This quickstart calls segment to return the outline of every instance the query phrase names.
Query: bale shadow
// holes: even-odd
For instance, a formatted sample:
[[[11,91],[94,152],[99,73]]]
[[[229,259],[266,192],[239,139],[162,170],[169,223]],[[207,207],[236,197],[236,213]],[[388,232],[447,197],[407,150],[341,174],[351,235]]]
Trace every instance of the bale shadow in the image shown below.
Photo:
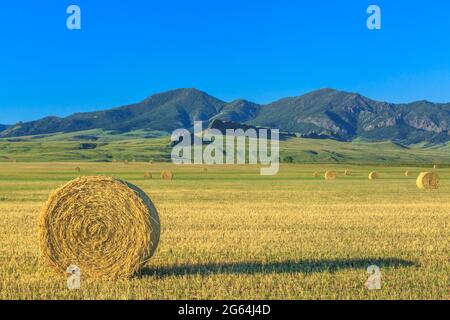
[[[246,262],[226,263],[222,264],[216,263],[179,265],[163,267],[147,267],[142,270],[141,277],[150,276],[160,278],[191,275],[203,275],[201,276],[220,274],[271,274],[294,273],[318,273],[325,272],[332,273],[344,269],[366,269],[371,265],[375,265],[381,268],[394,268],[418,266],[415,262],[395,258],[373,259],[346,259],[324,260],[289,261],[264,263],[262,262]]]

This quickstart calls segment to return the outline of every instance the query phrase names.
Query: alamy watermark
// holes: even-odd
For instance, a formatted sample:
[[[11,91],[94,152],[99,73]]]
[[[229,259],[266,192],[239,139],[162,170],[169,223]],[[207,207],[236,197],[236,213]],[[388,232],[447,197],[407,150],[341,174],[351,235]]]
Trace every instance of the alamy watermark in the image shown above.
[[[68,16],[66,21],[66,25],[69,30],[81,30],[81,8],[77,5],[71,5],[67,7],[66,12],[69,16]],[[369,30],[381,30],[381,8],[377,5],[373,4],[367,7],[366,13],[370,15],[367,19],[366,25]]]
[[[368,29],[371,30],[380,30],[381,28],[381,8],[377,5],[370,5],[367,9],[367,14],[371,15],[367,18],[366,24]]]
[[[67,268],[66,272],[70,275],[67,278],[67,288],[70,290],[79,290],[81,287],[81,271],[79,267],[75,265],[71,265]]]
[[[81,10],[79,6],[77,5],[71,5],[66,9],[66,13],[69,15],[66,21],[66,23],[67,29],[72,30],[81,30]]]
[[[370,290],[381,290],[381,268],[375,265],[372,265],[367,268],[367,273],[369,276],[366,283],[366,287]]]
[[[172,133],[171,140],[174,145],[171,154],[171,159],[174,164],[205,164],[209,165],[218,164],[260,164],[263,166],[260,170],[261,175],[274,175],[278,173],[279,169],[279,129],[258,129],[254,128],[242,129],[226,129],[224,133],[218,129],[207,129],[203,132],[202,122],[194,122],[194,132],[192,133],[186,129],[177,129]]]

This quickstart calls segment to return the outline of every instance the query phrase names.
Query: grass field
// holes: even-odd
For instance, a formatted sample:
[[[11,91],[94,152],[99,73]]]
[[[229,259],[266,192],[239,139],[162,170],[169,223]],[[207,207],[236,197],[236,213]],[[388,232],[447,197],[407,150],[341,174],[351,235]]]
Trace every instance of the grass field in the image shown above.
[[[375,167],[381,176],[379,180],[369,181],[367,175],[374,167],[334,165],[282,165],[279,175],[271,177],[260,177],[259,168],[246,166],[209,167],[206,174],[201,167],[187,166],[175,167],[168,164],[120,163],[22,163],[0,163],[0,299],[258,299],[449,299],[450,247],[450,169],[438,169],[441,179],[441,189],[432,192],[420,191],[415,187],[415,178],[422,169],[401,167]],[[52,190],[79,175],[106,175],[126,179],[144,189],[151,197],[159,211],[162,225],[161,241],[157,253],[138,277],[127,281],[82,281],[81,291],[68,291],[65,280],[40,263],[37,239],[37,219],[40,208]],[[365,287],[367,266],[375,264],[382,269],[382,290],[370,291]],[[313,171],[338,170],[339,176],[335,182],[311,177]],[[167,167],[175,171],[175,181],[161,181],[158,173]],[[145,180],[143,172],[152,172],[154,180]],[[352,177],[344,177],[343,172],[347,168],[353,171]],[[403,175],[408,169],[415,174],[408,178]],[[81,167],[81,174],[74,171],[75,166]]]
[[[125,133],[112,133],[97,129],[86,131],[14,138],[0,138],[0,162],[11,162],[15,160],[19,162],[48,162],[83,161],[98,162],[125,161],[123,160],[146,162],[153,160],[157,162],[170,162],[172,148],[170,144],[170,136],[158,132],[136,131]],[[346,142],[330,140],[291,138],[280,142],[280,156],[281,162],[306,163],[337,163],[356,164],[373,163],[391,166],[396,164],[421,166],[435,163],[449,166],[450,143],[430,145],[422,144],[403,146],[389,141],[379,142],[357,141]]]

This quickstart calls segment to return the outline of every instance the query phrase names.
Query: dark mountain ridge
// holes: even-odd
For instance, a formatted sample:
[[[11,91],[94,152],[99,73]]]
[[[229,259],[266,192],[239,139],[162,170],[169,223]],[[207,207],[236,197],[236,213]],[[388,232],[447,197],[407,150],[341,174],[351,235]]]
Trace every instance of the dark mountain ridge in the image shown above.
[[[49,117],[40,120],[17,124],[9,127],[0,128],[0,137],[12,137],[96,129],[113,130],[123,132],[144,129],[170,132],[178,128],[192,128],[194,121],[203,121],[209,124],[215,120],[238,123],[250,126],[277,128],[284,132],[296,133],[304,137],[319,138],[329,138],[348,141],[359,138],[376,141],[389,140],[405,144],[424,142],[440,143],[450,140],[450,104],[436,103],[421,101],[405,104],[396,104],[372,100],[359,94],[339,91],[332,89],[323,89],[311,92],[301,96],[285,98],[266,105],[261,105],[245,100],[238,100],[228,103],[195,89],[179,89],[153,95],[139,103],[102,111],[83,113],[77,113],[65,118]]]

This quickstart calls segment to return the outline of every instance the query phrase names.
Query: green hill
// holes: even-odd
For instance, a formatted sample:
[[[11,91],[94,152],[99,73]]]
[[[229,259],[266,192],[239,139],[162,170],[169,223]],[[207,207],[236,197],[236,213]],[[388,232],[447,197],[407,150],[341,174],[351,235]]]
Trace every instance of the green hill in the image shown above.
[[[0,162],[6,162],[16,160],[20,162],[69,161],[96,161],[105,162],[126,160],[130,161],[147,162],[151,160],[159,162],[166,162],[170,161],[171,146],[170,137],[161,132],[140,130],[120,133],[97,129],[85,131],[68,133],[51,134],[39,136],[28,136],[17,138],[0,138]],[[392,165],[396,164],[413,165],[450,164],[450,147],[448,143],[429,146],[422,144],[406,147],[390,142],[370,142],[357,140],[350,142],[322,139],[289,138],[280,142],[280,157],[282,162],[307,163],[336,163]]]

